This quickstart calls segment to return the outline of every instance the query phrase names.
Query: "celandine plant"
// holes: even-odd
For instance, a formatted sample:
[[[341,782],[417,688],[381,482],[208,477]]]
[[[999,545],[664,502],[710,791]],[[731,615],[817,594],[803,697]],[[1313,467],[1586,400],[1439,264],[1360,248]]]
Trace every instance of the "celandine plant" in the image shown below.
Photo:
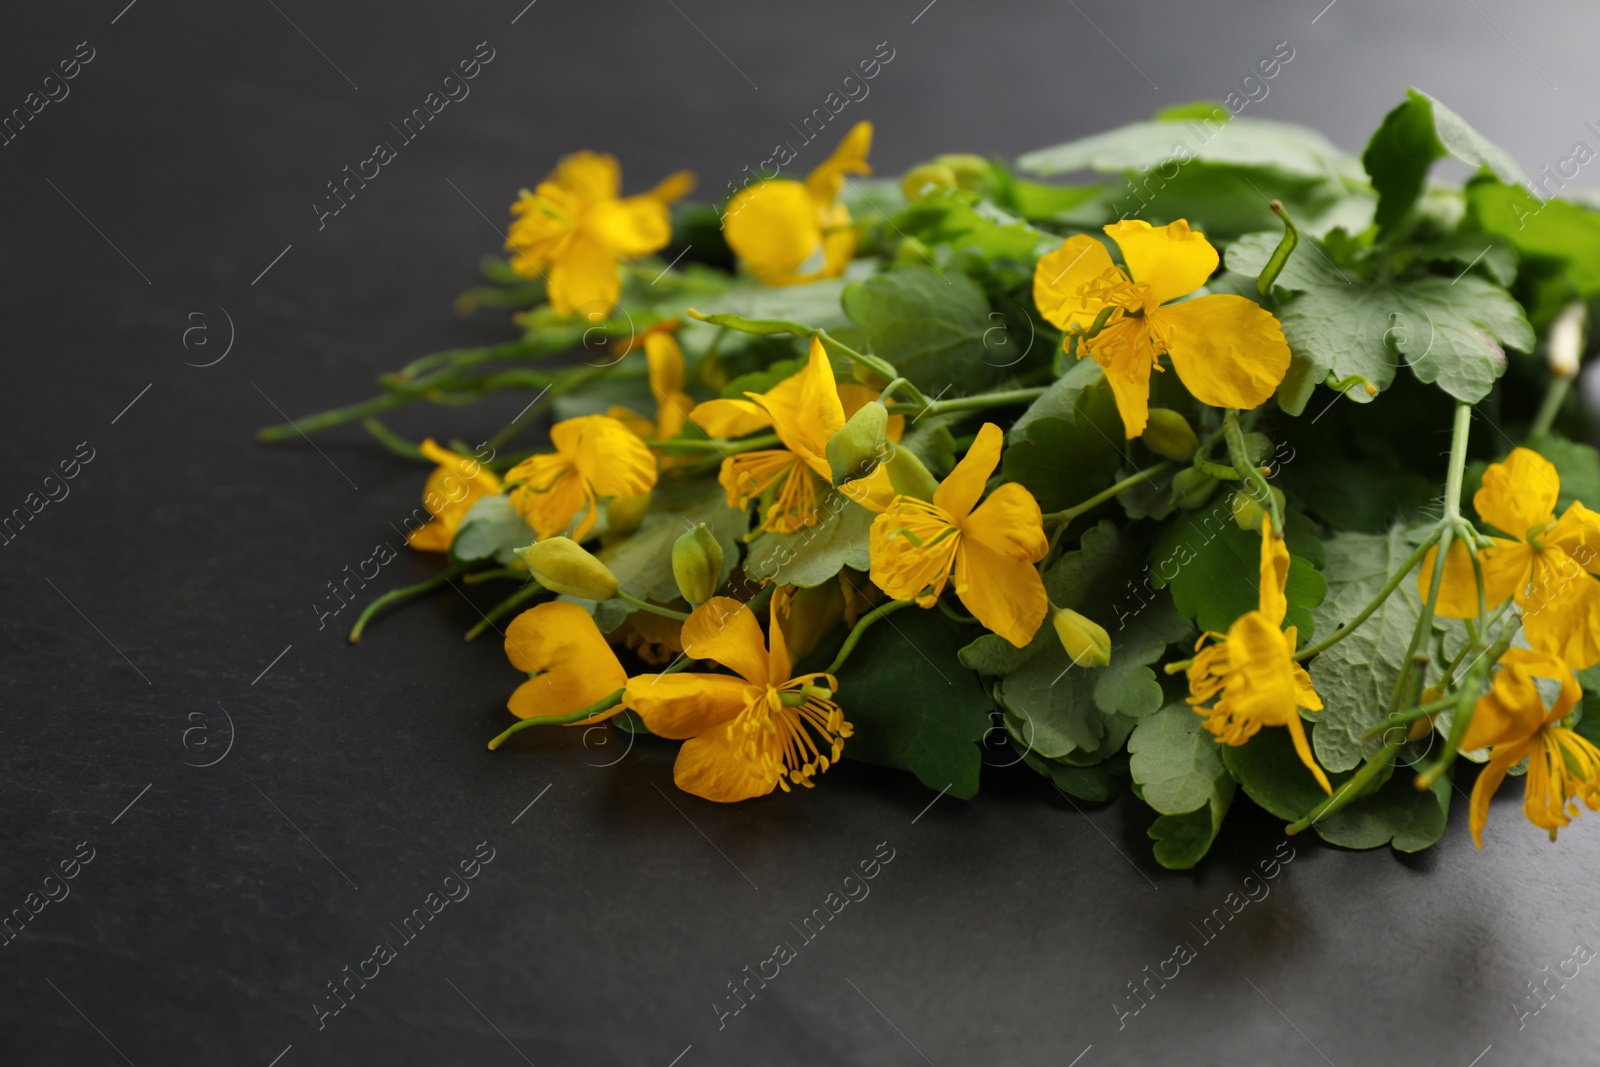
[[[968,155],[940,156],[893,184],[868,178],[872,128],[859,123],[807,177],[750,183],[717,208],[684,203],[694,179],[681,173],[627,198],[613,157],[580,152],[515,201],[507,247],[460,306],[513,308],[517,340],[426,356],[382,378],[376,398],[261,432],[266,441],[358,420],[394,453],[433,465],[411,547],[447,557],[437,577],[369,604],[350,640],[383,608],[457,580],[514,587],[468,637],[503,623],[507,657],[527,678],[509,697],[514,722],[489,748],[528,728],[597,723],[681,741],[674,777],[683,790],[723,802],[811,785],[843,756],[913,772],[929,788],[971,798],[998,727],[1020,761],[1075,798],[1108,802],[1127,789],[1151,809],[1157,861],[1188,868],[1206,854],[1238,789],[1289,826],[1346,847],[1419,850],[1441,838],[1460,760],[1480,764],[1468,820],[1479,845],[1490,798],[1508,774],[1525,776],[1525,816],[1551,835],[1600,798],[1600,722],[1583,717],[1600,675],[1600,452],[1578,441],[1589,424],[1569,390],[1585,350],[1588,307],[1600,293],[1600,212],[1533,187],[1511,159],[1429,95],[1412,90],[1355,160],[1312,131],[1197,104],[1007,164]],[[521,415],[477,446],[404,441],[376,416],[415,402],[458,405],[503,390],[533,394]],[[507,451],[540,413],[554,409],[549,448]],[[1431,164],[1449,155],[1475,170],[1463,187],[1430,179]]]

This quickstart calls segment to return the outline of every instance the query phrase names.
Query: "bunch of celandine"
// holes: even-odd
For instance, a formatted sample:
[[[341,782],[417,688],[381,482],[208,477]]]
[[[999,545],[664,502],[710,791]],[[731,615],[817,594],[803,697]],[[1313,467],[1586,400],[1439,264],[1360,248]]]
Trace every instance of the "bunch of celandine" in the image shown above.
[[[1600,807],[1600,753],[1585,735],[1579,678],[1600,659],[1600,518],[1577,497],[1600,497],[1600,453],[1554,434],[1584,347],[1585,304],[1600,293],[1600,218],[1573,203],[1527,197],[1511,162],[1436,101],[1414,91],[1377,131],[1359,165],[1310,132],[1198,105],[1022,160],[1033,172],[1118,171],[1156,222],[1127,217],[1116,181],[1077,187],[1032,182],[978,156],[941,156],[894,187],[864,186],[872,129],[862,122],[808,178],[751,183],[714,214],[670,207],[693,185],[684,173],[626,199],[612,157],[579,153],[514,205],[507,260],[467,302],[521,307],[522,341],[425,358],[384,379],[385,396],[296,424],[308,430],[424,399],[453,404],[504,388],[534,389],[574,410],[550,429],[551,449],[500,457],[529,411],[479,449],[407,444],[370,418],[367,427],[394,450],[435,461],[413,547],[450,554],[447,572],[372,604],[351,636],[383,605],[457,578],[522,582],[468,637],[522,609],[505,629],[507,657],[530,676],[508,703],[519,720],[489,746],[530,725],[616,723],[683,742],[674,773],[682,789],[725,802],[806,784],[845,754],[914,771],[927,785],[970,797],[996,712],[1018,757],[1076,797],[1110,800],[1125,777],[1159,816],[1151,831],[1161,863],[1189,867],[1207,851],[1238,786],[1263,807],[1344,846],[1422,848],[1442,835],[1457,754],[1488,763],[1471,796],[1470,828],[1480,845],[1489,795],[1525,761],[1528,818],[1553,834],[1583,805]],[[1548,364],[1549,390],[1518,449],[1468,469],[1468,430],[1476,403],[1503,410],[1501,375],[1536,384]],[[1452,425],[1442,514],[1428,482],[1437,447],[1411,448],[1418,419]],[[599,336],[621,354],[551,373],[520,366]],[[600,378],[640,382],[654,415],[581,395]],[[1423,187],[1428,163],[1448,153],[1482,169],[1466,188]],[[682,272],[646,259],[677,242],[695,254]],[[1480,521],[1510,537],[1487,536],[1460,513],[1468,481]],[[665,670],[629,675],[613,645]],[[1536,348],[1533,325],[1546,332],[1547,363],[1506,357]],[[1270,213],[1237,191],[1244,185],[1277,194]],[[1319,385],[1333,400],[1299,419]],[[1426,762],[1409,787],[1394,770]]]

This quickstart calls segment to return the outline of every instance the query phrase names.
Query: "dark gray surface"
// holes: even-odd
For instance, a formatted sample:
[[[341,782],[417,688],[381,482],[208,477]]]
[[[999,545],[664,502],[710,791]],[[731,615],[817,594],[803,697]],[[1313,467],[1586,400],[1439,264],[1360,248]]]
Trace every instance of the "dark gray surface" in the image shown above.
[[[1149,859],[1145,814],[1129,802],[1080,812],[1033,776],[991,771],[976,803],[934,799],[906,776],[846,764],[805,794],[718,808],[672,790],[670,746],[644,743],[622,758],[571,731],[487,755],[515,677],[495,642],[459,643],[476,610],[452,592],[382,622],[359,650],[340,639],[351,610],[319,632],[313,603],[416,506],[421,475],[352,431],[268,450],[251,443],[254,426],[369,394],[372,374],[436,348],[504,335],[489,317],[462,323],[449,313],[516,189],[580,146],[620,152],[632,189],[686,164],[712,189],[737,176],[884,40],[896,56],[847,115],[879,124],[874,159],[889,173],[942,150],[1016,153],[1230,89],[1282,39],[1296,54],[1252,113],[1313,123],[1354,149],[1410,83],[1436,93],[1537,173],[1600,118],[1594,5],[1472,0],[1407,2],[977,4],[972,0],[763,5],[696,0],[628,4],[538,0],[443,5],[98,1],[13,9],[0,42],[0,108],[10,109],[86,38],[96,57],[0,156],[0,333],[6,357],[0,508],[10,510],[86,440],[95,459],[0,555],[5,712],[0,721],[0,911],[17,907],[84,841],[95,857],[0,955],[0,1062],[95,1064],[711,1064],[1428,1063],[1448,1066],[1594,1062],[1598,978],[1582,968],[1535,1016],[1529,988],[1599,936],[1586,902],[1600,867],[1592,817],[1549,846],[1503,798],[1482,854],[1472,849],[1459,796],[1448,838],[1428,855],[1348,854],[1307,841],[1212,942],[1196,929],[1281,842],[1276,824],[1241,801],[1211,857],[1193,874],[1164,873]],[[310,204],[482,40],[496,50],[482,76],[320,233]],[[758,966],[883,841],[895,858],[741,1013],[717,1022],[730,983]],[[391,929],[484,840],[495,858],[410,944]],[[312,1005],[383,940],[400,953],[321,1031]],[[1135,1016],[1127,984],[1157,969],[1183,941],[1198,955]],[[490,412],[423,411],[395,420],[407,434],[473,432]],[[435,564],[403,552],[380,580],[414,582]]]

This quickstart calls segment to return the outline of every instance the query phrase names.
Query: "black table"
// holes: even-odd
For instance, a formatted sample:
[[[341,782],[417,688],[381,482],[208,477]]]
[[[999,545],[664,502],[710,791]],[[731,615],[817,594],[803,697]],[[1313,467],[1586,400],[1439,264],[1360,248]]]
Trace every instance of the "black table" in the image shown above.
[[[1,43],[0,114],[45,91],[60,97],[8,128],[0,159],[5,396],[0,511],[63,491],[0,547],[6,710],[0,721],[1,910],[39,908],[0,949],[0,1060],[8,1064],[881,1064],[1594,1063],[1600,979],[1571,959],[1600,938],[1585,897],[1600,874],[1599,818],[1582,819],[1551,848],[1503,797],[1482,854],[1471,847],[1460,797],[1447,838],[1427,855],[1351,854],[1297,838],[1241,800],[1210,858],[1189,875],[1156,868],[1136,805],[1075,806],[1034,775],[992,768],[975,803],[935,797],[907,776],[846,763],[805,794],[718,808],[671,788],[672,746],[566,731],[485,753],[517,678],[495,641],[460,644],[478,609],[452,591],[382,621],[358,649],[342,640],[354,608],[320,625],[316,605],[416,507],[422,476],[354,428],[270,449],[252,443],[254,427],[370,394],[373,374],[428,351],[506,336],[503,319],[451,315],[518,187],[538,181],[558,154],[584,147],[619,152],[632,190],[682,165],[723,189],[885,42],[894,56],[852,111],[877,123],[876,163],[890,174],[942,150],[1016,154],[1198,98],[1222,98],[1282,40],[1295,52],[1254,113],[1311,122],[1354,149],[1410,83],[1445,99],[1536,172],[1587,138],[1600,79],[1590,53],[1600,22],[1593,5],[1478,0],[1178,3],[977,4],[971,0],[759,5],[710,0],[316,4],[98,0],[10,11]],[[360,164],[461,60],[493,54],[476,79],[334,216],[325,185]],[[394,420],[406,434],[467,435],[525,402],[511,395],[477,410],[426,409]],[[378,581],[398,586],[434,573],[437,561],[401,550]]]

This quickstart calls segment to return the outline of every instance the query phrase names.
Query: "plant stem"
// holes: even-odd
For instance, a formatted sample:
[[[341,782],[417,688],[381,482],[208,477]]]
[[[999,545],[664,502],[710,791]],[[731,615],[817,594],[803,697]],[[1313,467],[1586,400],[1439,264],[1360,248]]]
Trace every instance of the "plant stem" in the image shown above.
[[[902,402],[889,405],[891,414],[912,414],[929,415],[957,411],[980,410],[993,407],[1028,403],[1045,393],[1049,387],[1041,386],[932,401],[920,405],[913,402]]]
[[[342,408],[327,411],[286,423],[266,427],[257,431],[256,440],[264,443],[275,442],[384,412],[408,404],[414,398],[401,394],[389,393]]]
[[[1117,482],[1105,490],[1078,504],[1064,510],[1043,515],[1043,520],[1048,524],[1057,524],[1064,526],[1077,517],[1114,498],[1129,489],[1157,477],[1173,465],[1170,460],[1164,460]]]
[[[838,654],[825,673],[834,674],[843,666],[868,628],[881,618],[912,605],[914,601],[907,600],[888,601],[860,618],[840,649]]]
[[[1285,834],[1294,835],[1305,830],[1327,815],[1337,811],[1359,796],[1361,791],[1378,773],[1388,765],[1404,740],[1403,738],[1387,742],[1381,750],[1366,761],[1360,769],[1330,796],[1317,805],[1301,819],[1285,827]]]
[[[620,705],[625,690],[620,689],[585,707],[566,714],[546,716],[539,716],[522,719],[489,741],[487,746],[490,751],[496,750],[514,734],[525,728],[540,725],[563,725],[575,723]]]
[[[543,591],[543,587],[537,582],[531,580],[528,584],[492,608],[479,623],[475,624],[464,636],[465,642],[474,640],[499,620],[517,609],[520,605]]]
[[[1284,536],[1283,517],[1276,498],[1261,472],[1249,458],[1236,410],[1230,409],[1224,415],[1224,432],[1233,466],[1251,487],[1261,507],[1269,513],[1272,521],[1274,536]]]
[[[1363,735],[1363,739],[1374,739],[1385,734],[1394,727],[1407,725],[1419,719],[1456,706],[1459,699],[1458,694],[1453,693],[1445,697],[1415,707],[1391,717],[1367,730]]]
[[[689,619],[689,614],[656,605],[642,599],[633,596],[619,589],[615,595],[616,598],[641,610],[647,611],[667,618],[682,621]]]
[[[1528,431],[1528,438],[1537,438],[1549,433],[1571,387],[1572,379],[1567,377],[1555,376],[1550,382],[1538,412]]]
[[[353,644],[358,643],[367,624],[375,615],[390,605],[430,592],[472,569],[476,565],[473,561],[454,565],[437,576],[417,584],[388,592],[374,600],[359,616],[347,639]]]
[[[473,585],[496,580],[515,580],[522,583],[529,579],[529,572],[525,569],[521,569],[510,567],[502,567],[474,572],[465,576],[463,580],[464,584]]]
[[[377,418],[370,417],[362,420],[362,426],[366,430],[390,451],[404,458],[429,463],[433,462],[415,444],[399,436],[389,429]]]
[[[1369,618],[1388,598],[1406,577],[1422,560],[1428,550],[1438,542],[1439,532],[1436,528],[1413,552],[1389,578],[1371,602],[1346,624],[1323,640],[1297,652],[1294,658],[1298,660],[1307,659],[1324,651],[1341,641]]]

